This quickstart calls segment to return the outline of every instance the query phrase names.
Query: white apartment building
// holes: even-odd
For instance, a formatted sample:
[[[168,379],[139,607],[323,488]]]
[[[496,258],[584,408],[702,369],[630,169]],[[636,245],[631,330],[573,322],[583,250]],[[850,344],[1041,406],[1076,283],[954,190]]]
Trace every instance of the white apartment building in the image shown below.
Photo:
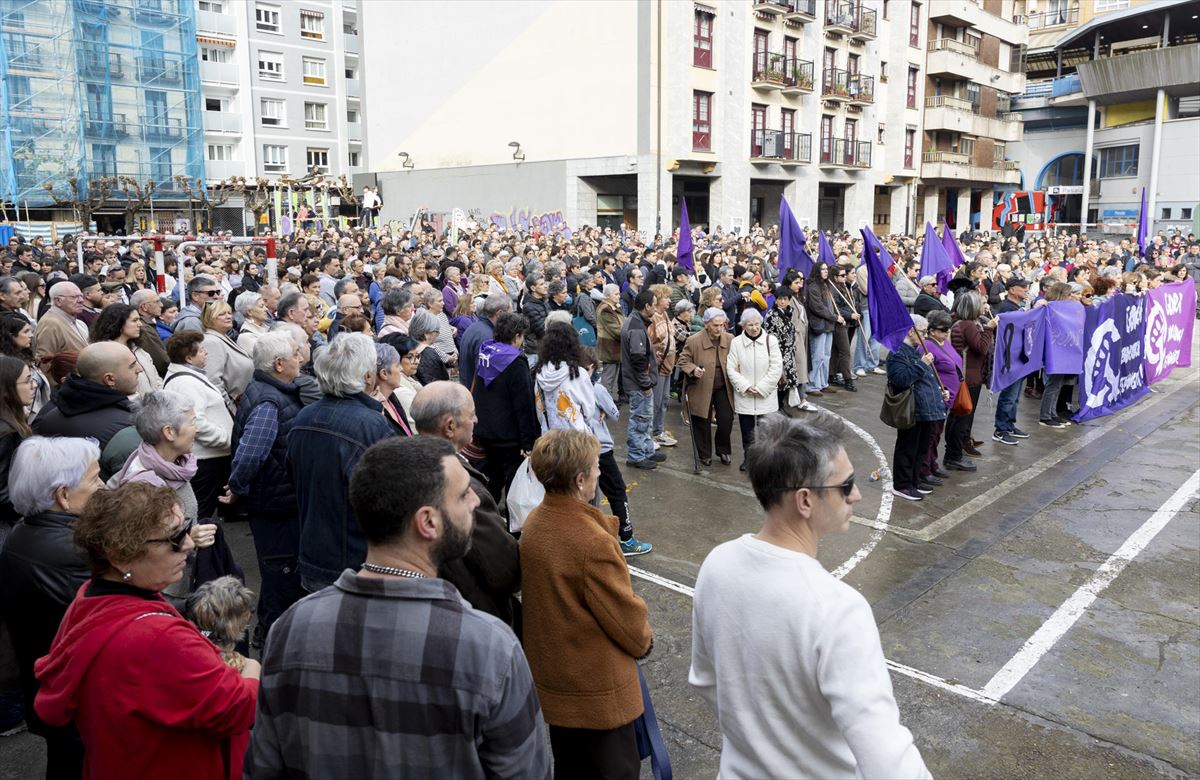
[[[271,3],[254,0],[195,0],[204,128],[205,170],[209,182],[236,176],[276,178],[284,173],[300,179],[314,166],[331,176],[350,175],[363,171],[365,142],[361,86],[360,10],[358,0],[280,0]]]
[[[365,90],[372,98],[367,167],[382,189],[384,219],[408,220],[419,207],[441,215],[460,207],[478,217],[504,223],[544,217],[574,226],[627,224],[647,234],[675,228],[685,198],[692,224],[741,230],[778,223],[779,196],[786,196],[802,224],[852,230],[868,223],[883,231],[913,230],[921,153],[927,7],[911,0],[695,0],[515,0],[484,4],[409,0],[362,3]],[[403,30],[420,30],[397,46],[396,35]]]

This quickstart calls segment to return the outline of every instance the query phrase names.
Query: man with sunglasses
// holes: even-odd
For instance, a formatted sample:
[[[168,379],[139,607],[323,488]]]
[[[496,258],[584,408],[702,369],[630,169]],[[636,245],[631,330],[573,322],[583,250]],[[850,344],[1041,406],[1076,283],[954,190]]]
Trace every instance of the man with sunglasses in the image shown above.
[[[198,274],[189,281],[186,288],[187,298],[187,304],[180,309],[173,323],[173,333],[179,333],[190,330],[203,332],[204,328],[201,322],[201,315],[204,308],[208,303],[220,300],[223,294],[218,281],[212,277],[204,274]]]
[[[694,593],[692,659],[689,680],[715,709],[724,738],[719,775],[733,777],[931,777],[909,731],[901,724],[871,607],[861,594],[826,571],[816,558],[820,537],[848,530],[853,505],[862,498],[854,483],[854,469],[843,446],[841,423],[826,416],[803,422],[775,414],[759,424],[755,443],[747,453],[747,469],[752,487],[766,514],[761,531],[721,544],[708,555],[701,568]]]

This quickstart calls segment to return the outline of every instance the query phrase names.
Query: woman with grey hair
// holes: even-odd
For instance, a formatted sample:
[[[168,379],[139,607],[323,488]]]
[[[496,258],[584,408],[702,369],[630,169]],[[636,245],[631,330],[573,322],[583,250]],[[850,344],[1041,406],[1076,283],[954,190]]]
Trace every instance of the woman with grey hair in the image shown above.
[[[377,357],[375,387],[372,397],[383,405],[383,415],[393,427],[397,435],[413,436],[413,431],[404,408],[394,393],[403,381],[404,374],[399,353],[394,346],[386,343],[376,343]]]
[[[339,398],[345,398],[361,393],[368,393],[373,389],[376,359],[374,341],[363,334],[351,333],[343,335],[318,352],[314,364],[317,380],[324,395]]]
[[[104,486],[99,477],[99,447],[93,439],[31,436],[21,443],[14,457],[10,473],[11,501],[23,520],[15,526],[0,554],[0,621],[9,627],[16,660],[28,729],[47,741],[47,777],[79,777],[82,773],[83,749],[78,733],[73,727],[54,728],[41,721],[33,705],[37,684],[34,673],[34,661],[47,654],[66,609],[90,573],[74,544],[74,522],[91,496]]]
[[[267,323],[268,313],[262,294],[251,292],[243,292],[236,298],[235,309],[237,313],[243,320],[237,341],[237,345],[247,354],[252,355],[254,346],[259,337],[266,334],[269,330]]]
[[[920,480],[920,464],[928,450],[932,423],[946,418],[945,401],[949,394],[940,385],[934,367],[934,354],[918,351],[928,332],[928,321],[920,315],[912,315],[914,326],[896,350],[892,351],[887,360],[887,376],[889,388],[895,392],[911,389],[914,405],[914,425],[906,429],[897,430],[893,456],[893,492],[895,496],[912,501],[920,501],[933,492],[931,483]]]
[[[732,340],[725,366],[727,376],[734,391],[734,410],[738,416],[743,446],[743,460],[739,470],[746,471],[745,453],[753,445],[755,429],[761,417],[778,411],[778,386],[783,370],[781,349],[777,337],[763,330],[763,318],[756,308],[746,308],[739,319],[740,334]]]
[[[444,299],[441,291],[435,288],[431,288],[422,292],[421,297],[424,310],[431,315],[436,323],[436,336],[432,346],[447,366],[457,364],[457,349],[454,338],[455,334],[455,329],[450,323],[446,313]]]
[[[435,381],[450,380],[446,365],[433,345],[439,334],[439,323],[429,311],[423,309],[416,312],[409,324],[409,336],[417,343],[418,363],[416,378],[423,386]]]
[[[993,343],[998,319],[992,317],[985,326],[979,322],[984,309],[983,297],[977,291],[968,291],[957,296],[954,302],[954,323],[951,328],[950,339],[953,349],[964,357],[964,372],[973,407],[969,415],[950,417],[946,424],[943,464],[948,470],[975,471],[978,467],[965,456],[983,457],[972,437],[972,426],[982,386],[990,380],[991,362],[989,358]]]

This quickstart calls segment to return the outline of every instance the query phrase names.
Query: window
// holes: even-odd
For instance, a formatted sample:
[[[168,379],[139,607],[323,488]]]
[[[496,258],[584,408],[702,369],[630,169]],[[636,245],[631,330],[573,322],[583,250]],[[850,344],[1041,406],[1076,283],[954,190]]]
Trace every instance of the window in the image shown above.
[[[329,150],[325,148],[315,148],[309,147],[306,151],[307,166],[310,170],[315,167],[321,172],[328,173],[328,156]]]
[[[1138,175],[1139,145],[1135,144],[1125,146],[1105,148],[1100,150],[1100,178],[1134,177]]]
[[[1172,219],[1172,208],[1168,207],[1163,207],[1161,210],[1161,215],[1160,219],[1164,220],[1168,220]]]
[[[265,98],[260,98],[261,125],[265,126],[286,127],[286,122],[285,101],[281,99]]]
[[[712,93],[696,91],[693,95],[693,149],[706,151],[711,149],[711,119]]]
[[[1190,207],[1181,207],[1181,212],[1180,219],[1185,220],[1191,220],[1192,218],[1193,209]]]
[[[346,121],[351,124],[360,123],[360,113],[358,109],[349,109],[348,107],[346,114]]]
[[[197,6],[199,11],[205,11],[220,14],[224,13],[224,4],[223,0],[199,0]]]
[[[322,12],[306,10],[300,10],[300,34],[302,38],[313,40],[324,40],[325,36],[324,31],[324,15]]]
[[[921,16],[919,3],[913,2],[910,9],[909,46],[920,48],[920,24]]]
[[[322,86],[326,85],[326,65],[325,60],[313,58],[303,57],[303,83],[307,85],[317,85]]]
[[[150,178],[156,182],[164,183],[170,182],[173,174],[170,148],[151,147],[149,150],[150,158]]]
[[[305,125],[306,129],[313,130],[327,130],[326,108],[325,104],[305,102],[304,105]]]
[[[357,151],[350,151],[348,155],[348,165],[352,168],[360,166],[361,152]]]
[[[102,177],[110,177],[116,175],[116,151],[115,146],[107,144],[92,144],[93,167],[94,175]]]
[[[879,83],[888,83],[888,78],[887,68],[888,64],[887,61],[881,61],[879,79]]]
[[[232,47],[224,46],[200,46],[200,59],[205,62],[222,63],[228,63],[232,61]]]
[[[831,162],[833,158],[833,117],[829,115],[822,115],[820,126],[820,158],[821,162],[826,163]]]
[[[258,72],[261,79],[267,80],[280,81],[284,80],[283,55],[280,53],[264,51],[260,50],[258,54]]]
[[[262,5],[260,4],[255,6],[255,20],[256,30],[265,32],[280,33],[280,12],[278,7]]]
[[[885,123],[880,123],[877,128],[877,143],[881,145],[885,144]]]
[[[1006,158],[1006,144],[1001,142],[994,142],[993,149],[993,164],[1002,163]]]
[[[906,104],[907,108],[913,109],[917,108],[917,97],[919,72],[917,68],[911,66],[908,68],[907,85],[907,95]]]
[[[205,111],[212,112],[219,112],[224,110],[224,101],[219,98],[210,98],[205,98]]]
[[[233,146],[230,144],[213,144],[209,143],[207,146],[206,160],[215,162],[222,161],[229,161],[233,160]]]
[[[265,172],[274,173],[281,173],[286,172],[288,165],[288,148],[282,145],[267,144],[263,146],[263,168]]]
[[[358,63],[347,60],[345,64],[344,71],[345,78],[349,80],[353,80],[358,78]]]
[[[965,89],[965,99],[971,104],[973,112],[978,112],[980,108],[981,100],[980,84],[973,82],[967,82]]]
[[[904,168],[911,169],[914,167],[914,156],[916,129],[912,127],[907,127],[905,134],[904,161]]]
[[[766,125],[766,106],[759,104],[752,104],[752,136],[751,157],[762,157],[764,152],[765,135]]]
[[[706,10],[696,9],[694,16],[693,65],[699,67],[712,68],[713,29],[714,15]]]
[[[345,35],[358,36],[357,22],[357,18],[353,16],[347,15],[343,17],[343,31]]]

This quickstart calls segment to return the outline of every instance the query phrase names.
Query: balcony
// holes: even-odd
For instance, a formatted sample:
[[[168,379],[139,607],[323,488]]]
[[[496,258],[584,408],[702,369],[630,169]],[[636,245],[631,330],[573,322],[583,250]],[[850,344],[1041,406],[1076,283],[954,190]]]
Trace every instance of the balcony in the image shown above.
[[[361,98],[361,83],[359,79],[345,79],[347,98]]]
[[[781,53],[759,51],[754,54],[751,83],[754,88],[766,91],[783,90],[785,94],[799,94],[813,90],[813,62],[790,58]]]
[[[361,142],[363,137],[362,122],[347,122],[347,134],[350,141],[354,141]]]
[[[130,129],[126,120],[126,115],[122,113],[117,113],[107,117],[86,118],[84,122],[84,137],[91,139],[108,139],[113,140],[129,136]]]
[[[232,14],[218,13],[207,11],[197,11],[196,24],[197,31],[227,35],[236,35],[237,26],[236,19]]]
[[[877,33],[877,11],[865,7],[865,4],[850,2],[837,2],[837,0],[827,0],[825,4],[825,33],[843,35],[853,40],[863,41],[876,38]]]
[[[139,23],[157,26],[172,26],[179,20],[179,8],[177,4],[178,0],[135,0],[134,7],[134,19]]]
[[[176,84],[181,82],[183,70],[180,62],[156,58],[144,58],[138,58],[138,70],[139,80],[143,82],[153,82],[161,84]]]
[[[812,134],[806,133],[785,132],[781,130],[761,130],[753,130],[750,157],[753,162],[777,162],[783,164],[794,164],[811,163]]]
[[[242,114],[220,111],[205,111],[204,116],[204,124],[205,132],[212,133],[222,133],[241,134],[243,126]]]
[[[814,64],[810,61],[795,59],[787,60],[785,81],[782,92],[785,95],[798,95],[812,92],[814,85]]]
[[[928,96],[925,101],[924,129],[928,131],[936,131],[940,130],[967,134],[972,136],[985,137],[1007,142],[1021,141],[1022,127],[1019,114],[1006,112],[994,118],[979,115],[979,106],[967,100],[947,95]]]
[[[922,156],[921,179],[964,181],[999,184],[1020,184],[1019,162],[1015,161],[1000,160],[987,167],[972,165],[970,155],[951,151],[934,150],[924,152]]]
[[[930,21],[954,28],[969,27],[998,38],[1005,42],[1016,45],[1028,44],[1028,29],[1023,25],[995,15],[984,10],[982,0],[938,0],[928,4]]]
[[[992,87],[1000,92],[1019,93],[1024,91],[1025,77],[1023,73],[1006,71],[980,62],[977,49],[973,46],[958,40],[944,38],[932,42],[927,59],[927,74],[931,76],[943,76],[955,80],[966,80]]]
[[[17,136],[42,136],[48,133],[53,133],[57,136],[63,133],[65,126],[65,117],[59,115],[33,114],[13,112],[11,126],[13,134]]]
[[[1031,14],[1024,18],[1025,24],[1029,30],[1038,30],[1053,27],[1078,24],[1079,18],[1079,9],[1077,8],[1064,9]]]
[[[1196,74],[1200,71],[1200,43],[1140,51],[1081,63],[1077,66],[1081,96],[1103,98],[1102,102],[1152,100],[1159,88],[1176,97],[1195,95]],[[1056,99],[1054,105],[1063,105],[1064,101]]]
[[[850,102],[850,75],[847,71],[838,69],[827,69],[823,72],[822,91],[822,98],[829,101]]]
[[[225,63],[206,61],[200,61],[200,76],[201,82],[207,85],[218,85],[237,86],[239,82],[238,66],[232,62]]]
[[[870,142],[847,139],[823,138],[821,144],[819,166],[825,168],[848,168],[859,169],[870,168],[871,164],[872,146]]]
[[[180,140],[187,134],[187,130],[181,118],[157,117],[150,118],[143,115],[140,119],[143,139],[148,142],[156,142]]]
[[[853,105],[869,105],[873,103],[874,97],[874,78],[868,75],[856,74],[849,74],[848,80],[849,96],[849,102]]]
[[[120,54],[101,50],[84,50],[81,69],[85,78],[94,79],[123,78],[122,58]]]
[[[756,0],[753,5],[753,12],[758,13],[769,14],[775,16],[781,15],[790,9],[790,3],[786,0]]]
[[[205,161],[205,178],[209,181],[217,181],[226,180],[233,177],[246,174],[245,163],[240,161],[233,160],[211,161]]]
[[[816,19],[816,0],[791,0],[790,5],[790,9],[784,13],[783,19],[788,22],[803,23]]]

